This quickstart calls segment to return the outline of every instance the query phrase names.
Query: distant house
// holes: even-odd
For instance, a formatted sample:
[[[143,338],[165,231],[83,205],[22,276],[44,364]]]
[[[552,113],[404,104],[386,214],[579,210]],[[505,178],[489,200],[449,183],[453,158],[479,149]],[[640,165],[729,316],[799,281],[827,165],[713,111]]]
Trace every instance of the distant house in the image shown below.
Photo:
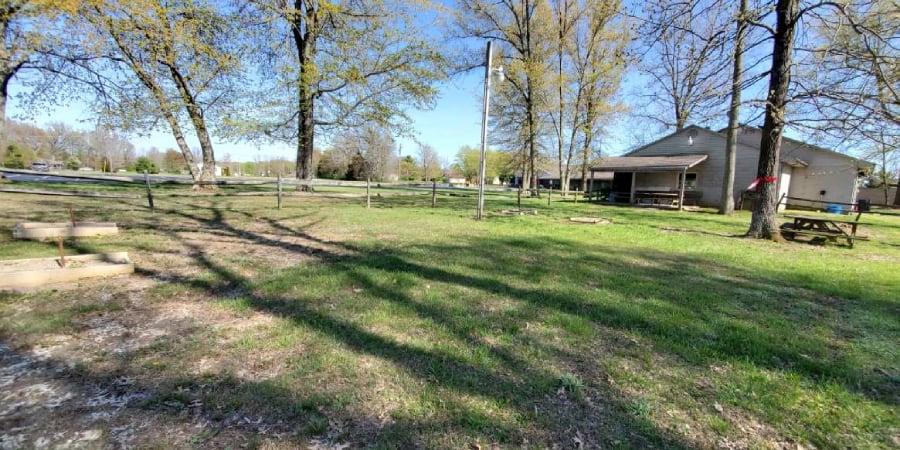
[[[222,167],[217,165],[215,166],[214,167],[214,173],[216,177],[218,177],[223,176]],[[202,171],[204,165],[203,162],[198,162],[197,165],[197,169],[198,171]]]
[[[705,206],[719,205],[724,175],[726,138],[725,129],[718,132],[696,126],[689,126],[619,157],[610,157],[591,167],[592,172],[614,172],[610,193],[614,200],[636,203],[643,197],[663,198],[666,193],[684,195],[686,203],[694,203]],[[829,203],[855,204],[857,199],[859,176],[875,167],[871,163],[817,146],[783,137],[778,174],[776,179],[778,196],[788,196],[786,203],[807,206]],[[755,127],[743,126],[738,133],[734,190],[737,201],[742,192],[749,189],[756,178],[761,130]]]
[[[443,174],[449,184],[466,184],[467,182],[466,177],[462,174],[458,172],[454,171],[448,171]]]
[[[569,180],[569,191],[579,191],[607,189],[612,180],[613,176],[613,172],[588,172],[586,178],[588,186],[582,189],[582,182],[581,167],[570,167]],[[561,179],[558,168],[554,168],[547,170],[538,170],[537,177],[537,185],[541,188],[561,189]],[[521,172],[517,172],[511,183],[511,187],[519,187],[522,181]]]

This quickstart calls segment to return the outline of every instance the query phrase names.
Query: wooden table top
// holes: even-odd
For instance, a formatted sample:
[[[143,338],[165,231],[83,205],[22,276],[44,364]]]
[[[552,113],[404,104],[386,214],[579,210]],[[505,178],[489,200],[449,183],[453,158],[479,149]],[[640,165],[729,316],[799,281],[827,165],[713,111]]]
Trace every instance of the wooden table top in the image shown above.
[[[825,217],[805,216],[800,216],[786,215],[783,217],[797,219],[813,222],[824,222],[858,224],[862,224],[854,220],[850,220],[834,218]]]

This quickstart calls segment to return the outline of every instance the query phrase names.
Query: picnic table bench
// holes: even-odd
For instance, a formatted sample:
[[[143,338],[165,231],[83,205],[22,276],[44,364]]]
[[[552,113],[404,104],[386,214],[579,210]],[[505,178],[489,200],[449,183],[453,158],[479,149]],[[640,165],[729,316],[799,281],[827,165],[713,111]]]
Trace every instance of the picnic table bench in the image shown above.
[[[832,242],[838,242],[838,239],[846,240],[848,246],[852,248],[854,240],[867,240],[867,238],[856,236],[857,228],[860,224],[859,219],[862,213],[859,213],[854,220],[844,220],[836,218],[808,216],[784,216],[794,221],[783,224],[781,228],[782,235],[788,239],[793,239],[798,235],[804,235],[824,238]]]

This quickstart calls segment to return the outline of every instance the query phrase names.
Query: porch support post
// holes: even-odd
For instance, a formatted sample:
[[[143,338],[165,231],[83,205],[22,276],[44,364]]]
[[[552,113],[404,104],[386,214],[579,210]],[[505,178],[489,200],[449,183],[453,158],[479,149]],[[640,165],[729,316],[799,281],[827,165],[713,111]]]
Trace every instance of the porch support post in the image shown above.
[[[632,172],[632,177],[630,193],[630,204],[634,204],[635,202],[636,179],[636,173],[638,172]]]
[[[683,206],[684,196],[686,181],[686,173],[687,167],[680,173],[681,179],[678,205],[679,203],[679,211],[683,210]]]

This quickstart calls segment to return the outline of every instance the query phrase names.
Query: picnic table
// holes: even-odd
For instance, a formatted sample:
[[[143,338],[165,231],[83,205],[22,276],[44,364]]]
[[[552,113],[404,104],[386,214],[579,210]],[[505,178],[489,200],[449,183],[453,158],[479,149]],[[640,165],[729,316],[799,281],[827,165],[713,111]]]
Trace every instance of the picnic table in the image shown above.
[[[855,220],[848,220],[836,218],[798,215],[800,216],[784,216],[794,220],[790,223],[786,223],[781,227],[783,236],[788,239],[792,239],[797,235],[806,235],[824,238],[832,242],[836,242],[840,239],[846,240],[848,246],[853,247],[853,240],[865,240],[866,238],[856,236],[857,228],[861,214],[857,214]]]
[[[661,192],[639,191],[635,193],[635,198],[638,203],[642,203],[642,200],[646,200],[655,205],[665,204],[674,205],[678,203],[679,194],[672,192]]]

